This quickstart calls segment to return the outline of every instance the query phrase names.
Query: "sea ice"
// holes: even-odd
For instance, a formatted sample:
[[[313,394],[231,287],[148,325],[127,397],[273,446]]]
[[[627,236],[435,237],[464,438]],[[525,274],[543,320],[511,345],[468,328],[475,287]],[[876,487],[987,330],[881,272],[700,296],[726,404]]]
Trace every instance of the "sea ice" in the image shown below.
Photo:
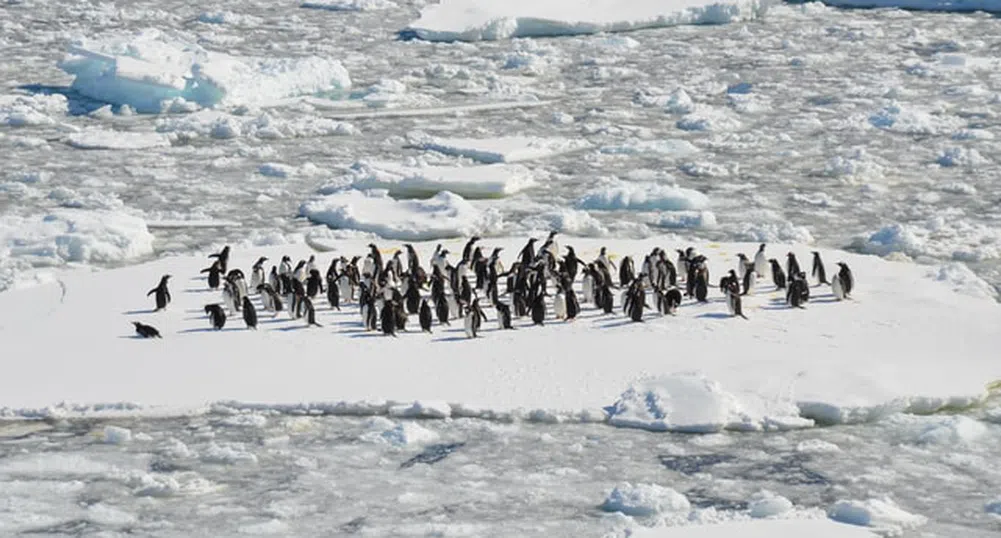
[[[635,0],[626,4],[613,0],[593,0],[583,4],[570,0],[553,0],[545,2],[526,0],[513,0],[501,3],[485,0],[445,0],[439,4],[430,5],[423,9],[420,18],[404,30],[404,35],[432,41],[465,41],[498,40],[516,37],[534,37],[572,35],[625,31],[690,24],[720,24],[763,17],[770,2],[762,0]]]
[[[109,130],[93,129],[73,133],[67,136],[66,141],[68,145],[80,149],[97,149],[120,150],[148,149],[152,148],[167,147],[171,145],[167,135],[156,133],[126,132]]]
[[[827,519],[768,519],[766,520],[734,521],[729,522],[652,528],[638,528],[631,531],[630,538],[751,538],[801,537],[820,538],[874,538],[878,536],[865,529],[832,521]]]
[[[484,163],[511,163],[532,160],[537,160],[558,155],[590,149],[590,144],[583,140],[560,138],[545,138],[522,136],[506,136],[495,138],[480,139],[464,138],[426,137],[415,144],[424,149],[435,151],[449,155],[469,158]]]
[[[670,488],[654,484],[638,484],[634,485],[627,482],[616,486],[608,495],[600,509],[610,512],[620,512],[626,515],[642,517],[674,513],[687,514],[691,509],[690,503],[685,496]]]
[[[336,229],[350,229],[374,233],[384,238],[408,241],[427,240],[477,235],[486,235],[497,230],[501,222],[500,214],[494,209],[480,209],[456,194],[444,190],[429,199],[399,200],[392,199],[387,190],[362,191],[351,189],[337,192],[303,203],[300,208],[300,214],[317,223],[325,224]]]
[[[892,500],[875,498],[864,501],[842,500],[834,504],[829,513],[831,519],[844,523],[872,528],[878,532],[895,535],[900,535],[904,529],[911,529],[924,525],[927,521],[926,517],[910,513],[897,506]]]
[[[994,0],[820,0],[829,5],[839,7],[868,8],[895,8],[913,10],[942,11],[953,11],[957,12],[972,11],[1001,11],[1001,6]]]
[[[595,210],[680,211],[695,211],[707,209],[709,205],[709,197],[698,191],[673,186],[651,183],[635,183],[618,180],[611,180],[588,192],[576,203],[580,209]]]
[[[80,40],[70,47],[70,54],[59,63],[59,67],[75,77],[71,88],[90,98],[116,105],[128,105],[138,112],[159,113],[165,107],[178,100],[205,106],[226,105],[263,105],[285,98],[347,89],[351,83],[347,72],[337,60],[315,57],[293,58],[241,58],[207,50],[153,28],[130,34]]]
[[[421,445],[436,442],[439,438],[438,433],[425,428],[418,423],[413,421],[406,421],[400,423],[389,429],[382,432],[380,436],[384,441],[397,446],[402,446]]]
[[[57,122],[52,116],[64,116],[68,111],[67,100],[65,96],[56,94],[50,95],[32,95],[10,94],[8,95],[0,95],[0,125],[14,127],[48,125],[52,125]]]
[[[130,429],[114,426],[109,426],[104,427],[103,438],[105,444],[123,445],[132,441],[132,433]]]
[[[9,256],[23,256],[34,261],[36,265],[58,264],[65,262],[106,263],[111,264],[134,260],[153,254],[153,237],[142,219],[118,211],[95,210],[59,209],[43,217],[35,219],[0,219],[0,252],[5,252]]]
[[[331,11],[372,11],[379,10],[394,9],[400,6],[391,0],[313,0],[299,4],[302,8],[326,10]]]
[[[496,164],[479,166],[409,166],[383,162],[358,162],[351,167],[351,176],[353,187],[360,189],[385,189],[394,197],[427,197],[442,191],[448,191],[469,199],[480,198],[495,198],[508,196],[534,186],[536,182],[533,173],[527,168],[521,165]]]

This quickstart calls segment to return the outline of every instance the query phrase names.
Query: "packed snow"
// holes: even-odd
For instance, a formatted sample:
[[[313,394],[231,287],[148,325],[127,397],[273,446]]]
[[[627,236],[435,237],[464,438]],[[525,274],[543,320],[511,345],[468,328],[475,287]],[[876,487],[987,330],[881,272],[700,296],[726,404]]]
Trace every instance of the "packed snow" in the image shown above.
[[[88,97],[115,105],[127,105],[139,112],[158,113],[166,108],[191,103],[204,107],[219,105],[265,105],[284,98],[347,89],[351,84],[349,74],[339,61],[317,57],[293,58],[264,58],[237,57],[208,50],[162,31],[149,29],[128,34],[80,40],[69,47],[69,55],[58,64],[60,68],[75,77],[71,88]]]
[[[29,260],[36,266],[58,265],[69,262],[118,264],[138,261],[153,254],[153,238],[144,220],[122,212],[106,210],[60,209],[39,218],[0,218],[0,251],[7,257],[18,257]]]
[[[866,422],[896,411],[927,412],[976,404],[986,397],[986,384],[1001,378],[993,353],[1000,315],[993,300],[958,294],[918,265],[885,261],[875,257],[821,250],[830,268],[839,259],[850,263],[859,285],[853,300],[836,302],[825,288],[814,288],[807,310],[791,309],[765,278],[743,304],[750,320],[732,319],[716,293],[710,304],[683,304],[676,317],[651,316],[642,324],[629,323],[621,314],[601,316],[586,302],[583,315],[573,323],[548,321],[543,328],[518,323],[519,331],[497,331],[489,320],[481,338],[467,341],[458,322],[455,329],[436,327],[433,336],[409,330],[396,339],[362,331],[356,307],[349,305],[339,314],[318,303],[319,328],[308,329],[284,315],[264,321],[257,332],[244,330],[238,315],[220,332],[213,332],[201,313],[204,304],[218,301],[198,272],[209,264],[203,256],[174,257],[106,272],[58,271],[48,283],[0,294],[0,325],[13,349],[34,349],[36,360],[17,362],[0,383],[1,405],[9,416],[90,412],[158,413],[198,408],[220,399],[288,411],[413,416],[520,416],[542,420],[597,420],[650,429],[692,431],[787,429],[808,426],[811,418],[825,422]],[[455,196],[446,193],[429,201],[399,201],[349,190],[341,203],[349,206],[358,198],[380,228],[392,225],[400,236],[431,234],[423,207],[390,223],[385,216],[400,204],[453,204]],[[637,241],[560,238],[560,245],[574,244],[580,257],[591,260],[605,244],[614,258],[685,244],[663,239]],[[714,276],[735,265],[737,252],[754,253],[757,244],[696,244],[709,258]],[[231,266],[246,269],[257,256],[306,258],[306,248],[234,249]],[[163,274],[171,274],[174,300],[164,312],[152,313],[153,298],[145,296]],[[155,324],[165,338],[153,341],[132,338],[132,320]],[[336,240],[327,247],[348,257],[365,252],[368,240]],[[484,247],[503,246],[508,264],[524,244],[522,239],[484,239]],[[806,261],[810,249],[794,245],[768,245],[771,256],[795,250]],[[670,353],[622,353],[622,349],[654,349],[668,341]],[[47,338],[43,333],[53,324],[62,328],[62,339]],[[462,252],[463,239],[440,242],[452,252]],[[438,242],[416,244],[425,261]],[[173,367],[146,377],[149,365],[168,363]],[[929,310],[950,312],[948,317],[926,316]],[[388,255],[400,246],[382,241]],[[803,363],[803,349],[809,349],[810,363]],[[291,343],[299,351],[291,355],[284,352]],[[282,369],[272,367],[280,355]],[[327,266],[322,253],[316,263]]]
[[[578,152],[590,148],[590,144],[582,140],[555,138],[544,138],[520,136],[508,136],[490,139],[476,139],[437,137],[426,137],[415,144],[424,149],[461,157],[466,157],[482,163],[513,163],[523,161],[538,160],[567,153]]]
[[[408,241],[414,241],[461,237],[496,232],[501,224],[501,217],[494,208],[481,209],[458,195],[447,191],[442,191],[427,199],[397,200],[391,197],[389,191],[382,189],[360,190],[348,189],[331,193],[303,203],[300,208],[300,214],[313,222],[327,225],[336,229],[345,229],[373,233],[386,238]]]
[[[611,0],[595,0],[582,4],[568,0],[541,2],[518,0],[499,3],[488,0],[444,0],[439,4],[431,5],[423,9],[418,20],[410,24],[405,33],[428,41],[466,41],[499,40],[518,37],[560,36],[625,31],[693,24],[719,24],[754,19],[764,16],[770,2],[765,0],[638,0],[625,4]]]
[[[916,528],[928,522],[926,517],[909,513],[899,507],[890,499],[874,499],[863,501],[839,501],[831,508],[830,516],[833,520],[849,524],[872,528],[886,535],[899,536],[904,530]]]
[[[378,161],[356,163],[351,167],[350,176],[353,186],[358,189],[386,189],[393,197],[424,197],[434,195],[441,191],[449,191],[467,199],[496,198],[509,196],[537,185],[535,175],[526,167],[519,165],[496,164],[479,166],[410,166]]]

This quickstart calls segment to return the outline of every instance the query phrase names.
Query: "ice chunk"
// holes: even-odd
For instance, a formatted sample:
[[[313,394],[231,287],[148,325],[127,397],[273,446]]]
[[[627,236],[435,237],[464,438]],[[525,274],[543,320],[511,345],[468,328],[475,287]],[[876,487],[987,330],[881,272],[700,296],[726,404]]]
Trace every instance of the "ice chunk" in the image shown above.
[[[625,4],[616,0],[594,0],[584,3],[571,0],[551,0],[544,2],[528,0],[512,0],[505,2],[496,2],[489,0],[444,0],[439,4],[428,6],[422,10],[420,18],[402,32],[403,36],[435,41],[465,41],[498,40],[510,38],[573,35],[625,31],[690,24],[720,24],[763,17],[770,2],[763,0],[635,0]]]
[[[439,439],[439,435],[435,432],[423,427],[416,422],[411,421],[403,422],[388,430],[382,432],[381,437],[384,441],[397,446],[420,445],[432,443]]]
[[[13,127],[47,125],[53,125],[57,121],[51,116],[63,116],[68,112],[67,99],[62,95],[16,95],[0,95],[0,125]]]
[[[646,380],[630,387],[609,410],[609,423],[616,426],[633,427],[657,431],[715,432],[723,430],[730,423],[739,421],[740,405],[735,396],[723,390],[719,384],[700,375],[674,375]]]
[[[679,229],[706,229],[716,227],[717,223],[716,217],[714,213],[710,211],[680,211],[661,214],[659,220],[652,223],[662,228]]]
[[[969,149],[961,147],[953,147],[942,150],[936,161],[940,166],[947,167],[963,167],[974,168],[985,165],[990,163],[989,159],[985,158],[975,149]]]
[[[170,146],[170,140],[166,135],[158,133],[152,133],[117,131],[95,129],[69,134],[66,139],[67,144],[79,149],[119,149],[123,150],[138,149],[145,149]]]
[[[685,496],[670,488],[654,484],[638,484],[634,485],[627,482],[616,486],[609,494],[601,506],[601,509],[610,512],[620,512],[626,515],[641,517],[675,513],[687,514],[691,509],[690,503]]]
[[[465,157],[484,163],[510,163],[531,160],[537,160],[562,154],[584,150],[591,146],[586,141],[562,138],[544,138],[521,136],[508,136],[504,137],[483,139],[431,137],[422,140],[417,144],[424,149],[461,157]]]
[[[584,195],[577,203],[579,208],[591,210],[688,211],[708,209],[709,199],[706,195],[694,190],[652,183],[632,183],[616,180],[608,182]]]
[[[338,61],[319,57],[289,58],[244,58],[208,51],[197,45],[152,29],[131,34],[79,41],[70,47],[70,53],[58,66],[74,77],[73,89],[90,98],[116,105],[128,105],[138,112],[158,113],[166,106],[178,100],[203,106],[226,105],[265,105],[284,98],[346,89],[351,85],[348,73]]]
[[[327,225],[333,228],[350,229],[374,233],[388,239],[411,240],[426,240],[477,235],[485,235],[489,232],[496,232],[501,222],[500,213],[494,209],[479,209],[458,195],[444,191],[427,200],[396,200],[390,197],[388,191],[376,189],[371,191],[347,190],[334,193],[302,204],[299,213],[314,222]]]
[[[758,538],[795,537],[826,538],[874,538],[878,536],[865,529],[832,521],[828,519],[772,519],[764,520],[752,520],[667,527],[645,528],[638,528],[628,534],[632,538]]]
[[[665,139],[663,140],[632,140],[619,144],[602,146],[600,152],[607,154],[623,154],[628,155],[651,154],[655,154],[672,157],[681,157],[693,154],[699,152],[698,148],[688,141],[677,139]]]
[[[144,220],[127,214],[113,211],[65,209],[56,211],[39,219],[18,220],[13,218],[6,221],[0,219],[0,253],[5,249],[10,255],[26,257],[38,265],[68,262],[101,263],[114,263],[139,259],[153,253],[153,236],[149,232]]]
[[[793,509],[793,503],[788,499],[782,496],[766,491],[762,491],[753,496],[749,506],[751,518],[764,518],[780,516]]]
[[[387,189],[392,196],[401,197],[425,197],[446,190],[467,198],[496,198],[508,196],[535,185],[535,178],[525,166],[500,164],[468,167],[446,166],[406,166],[383,162],[360,162],[352,166],[352,183],[355,188],[364,189]]]
[[[830,518],[836,521],[854,525],[870,527],[879,532],[895,535],[900,535],[904,529],[911,529],[925,524],[928,520],[923,516],[909,513],[898,507],[891,499],[886,498],[882,499],[871,499],[863,501],[840,500],[829,511]]]
[[[130,429],[114,426],[105,426],[103,433],[103,441],[107,444],[121,445],[129,443],[132,439],[132,433]]]

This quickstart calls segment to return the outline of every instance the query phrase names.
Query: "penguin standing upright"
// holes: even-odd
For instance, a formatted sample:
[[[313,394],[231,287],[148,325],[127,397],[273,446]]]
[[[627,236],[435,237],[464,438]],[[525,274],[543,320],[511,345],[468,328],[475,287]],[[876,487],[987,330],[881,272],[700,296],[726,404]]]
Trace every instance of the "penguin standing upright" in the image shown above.
[[[479,236],[472,236],[465,245],[462,254],[462,261],[466,261],[468,263],[472,261],[472,257],[473,249],[474,244],[481,239]]]
[[[563,320],[567,319],[567,315],[565,295],[562,289],[559,289],[553,298],[553,305],[554,317],[558,320]]]
[[[215,260],[209,268],[204,269],[199,273],[208,273],[208,282],[209,288],[214,290],[219,288],[220,284],[222,270],[219,260]]]
[[[209,258],[215,258],[219,261],[220,265],[220,272],[225,275],[228,271],[228,264],[230,252],[230,246],[226,245],[219,253],[211,254],[210,253]]]
[[[794,275],[798,275],[801,271],[796,257],[794,253],[790,252],[787,255],[787,261],[786,272],[790,280],[792,280]]]
[[[777,289],[786,289],[786,276],[782,269],[782,267],[776,259],[769,259],[769,261],[771,268],[773,282]]]
[[[573,286],[567,286],[564,291],[565,296],[564,300],[566,305],[566,320],[574,320],[580,312],[580,305],[576,294],[572,287]]]
[[[169,303],[172,300],[167,286],[168,281],[171,277],[171,275],[163,275],[158,285],[147,293],[147,297],[155,293],[156,311],[164,309]]]
[[[319,293],[324,292],[323,284],[323,280],[318,269],[311,269],[306,280],[306,296],[312,299]]]
[[[743,277],[743,289],[740,295],[748,295],[754,287],[756,282],[756,276],[755,267],[753,264],[749,264],[746,268],[745,273]]]
[[[311,300],[308,296],[303,298],[303,305],[307,326],[312,326],[323,327],[318,323],[316,322],[315,309]]]
[[[629,292],[628,299],[628,313],[632,322],[642,322],[645,303],[645,291],[643,285],[642,280],[638,280],[632,287]]]
[[[544,325],[546,311],[546,307],[543,294],[538,294],[534,299],[530,307],[533,324],[538,325]]]
[[[769,262],[765,253],[766,244],[761,242],[754,259],[754,269],[758,277],[764,277],[769,267]]]
[[[809,287],[806,281],[805,273],[801,272],[790,276],[786,296],[786,300],[789,305],[796,308],[806,308],[802,305],[807,302],[809,298]]]
[[[836,273],[832,276],[831,283],[832,293],[836,300],[840,301],[845,299],[846,297],[840,273]]]
[[[427,299],[422,299],[419,310],[419,320],[422,331],[425,332],[431,333],[432,321],[432,315],[430,306],[428,304]]]
[[[635,271],[633,259],[629,256],[625,256],[622,260],[619,269],[620,287],[626,287],[631,283],[635,277]]]
[[[497,302],[495,306],[497,313],[498,328],[503,330],[506,329],[513,329],[510,306],[504,303]]]
[[[572,246],[568,245],[565,247],[568,252],[564,257],[564,264],[571,282],[575,280],[579,268],[583,263],[578,259]]]
[[[268,258],[262,256],[256,261],[252,267],[252,271],[250,287],[251,290],[257,290],[259,286],[265,282],[266,276],[264,266],[264,262],[268,260]]]
[[[204,306],[204,310],[209,316],[212,327],[217,330],[221,330],[225,325],[227,318],[226,314],[219,304],[210,304]]]
[[[839,275],[844,292],[845,297],[849,298],[854,288],[854,277],[852,272],[846,263],[842,262],[838,262],[837,264],[840,268],[838,275]]]
[[[256,330],[258,321],[256,310],[249,297],[244,296],[243,298],[242,311],[243,317],[247,327]]]
[[[446,295],[440,295],[435,300],[435,311],[440,324],[450,326],[450,310],[449,303],[445,296]]]
[[[813,251],[812,270],[811,272],[812,276],[818,279],[818,285],[828,284],[826,276],[826,271],[822,260],[819,251]]]
[[[695,280],[695,295],[698,302],[707,302],[708,286],[708,269],[701,265],[696,271]]]
[[[466,313],[464,323],[464,327],[467,338],[476,338],[483,322],[486,318],[479,304],[479,298],[475,298]]]
[[[725,294],[729,311],[734,316],[738,316],[742,318],[747,319],[742,310],[742,302],[740,290],[740,286],[735,280],[731,279],[727,284]],[[753,265],[748,268],[748,272],[753,272]]]
[[[381,328],[384,335],[396,337],[396,333],[397,321],[393,306],[392,301],[385,301],[382,308],[380,315]]]

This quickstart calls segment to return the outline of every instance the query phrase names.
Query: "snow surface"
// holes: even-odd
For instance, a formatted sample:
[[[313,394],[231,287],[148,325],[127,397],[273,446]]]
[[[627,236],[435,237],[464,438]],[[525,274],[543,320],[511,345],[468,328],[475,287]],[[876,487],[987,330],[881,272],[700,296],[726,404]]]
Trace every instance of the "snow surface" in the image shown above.
[[[148,29],[128,34],[104,36],[98,39],[82,39],[70,46],[69,55],[59,63],[59,67],[75,77],[72,88],[87,97],[115,105],[128,105],[138,112],[158,113],[166,107],[178,107],[187,111],[186,102],[205,107],[219,105],[265,105],[289,97],[348,89],[351,84],[349,75],[339,61],[314,56],[301,58],[243,58],[206,50],[199,46],[155,29]]]
[[[831,508],[830,515],[831,519],[845,523],[872,528],[885,535],[899,536],[906,529],[911,529],[923,525],[928,521],[926,517],[907,512],[900,508],[891,499],[869,499],[865,501],[839,501]]]
[[[358,189],[386,189],[393,197],[427,197],[442,191],[449,191],[467,199],[506,197],[534,186],[536,182],[533,173],[526,167],[519,165],[496,164],[479,166],[409,166],[386,162],[359,162],[352,165],[351,176],[353,186]]]
[[[680,513],[687,514],[691,508],[689,500],[682,494],[670,488],[654,484],[636,484],[624,483],[615,487],[601,505],[601,509],[610,512],[620,512],[628,516],[642,517],[672,513]]]
[[[995,0],[820,0],[829,5],[839,7],[872,8],[894,8],[916,10],[956,12],[973,11],[1001,11],[1001,5]]]
[[[1001,379],[1001,367],[994,359],[1001,316],[994,301],[959,294],[927,274],[927,267],[853,254],[821,250],[830,267],[839,259],[850,263],[858,284],[851,301],[836,302],[825,288],[814,288],[806,310],[786,308],[779,293],[763,282],[743,303],[749,320],[731,318],[715,289],[710,304],[683,304],[676,317],[649,316],[644,324],[629,323],[621,314],[602,316],[587,303],[581,317],[572,323],[550,321],[542,328],[519,321],[518,330],[499,332],[489,320],[481,339],[466,340],[459,322],[428,335],[411,330],[395,339],[363,331],[354,304],[336,314],[317,301],[320,328],[306,329],[302,322],[264,316],[258,332],[245,330],[240,317],[231,317],[224,331],[212,331],[202,313],[202,305],[221,300],[197,273],[209,264],[205,256],[181,256],[103,272],[56,271],[46,284],[0,293],[0,327],[6,349],[31,354],[32,360],[12,361],[0,382],[0,415],[29,416],[98,412],[125,414],[202,410],[212,402],[297,412],[433,416],[522,417],[532,420],[606,420],[609,412],[636,421],[657,419],[678,430],[798,428],[808,424],[804,417],[830,422],[867,422],[899,411],[927,412],[982,402],[989,382]],[[563,238],[560,245],[572,244],[583,259],[594,259],[600,246],[607,245],[612,257],[687,246],[663,237],[640,241]],[[737,252],[754,253],[757,244],[702,244],[695,246],[709,257],[714,279],[736,263]],[[311,252],[304,246],[234,249],[230,265],[247,271],[257,256],[305,258]],[[163,312],[152,313],[153,299],[145,296],[163,274],[172,274],[173,303]],[[323,268],[331,255],[363,254],[369,240],[341,240],[333,244],[334,254],[317,256]],[[131,321],[151,323],[163,333],[163,340],[134,339]],[[508,265],[523,245],[523,239],[488,239],[482,247],[503,246]],[[768,254],[779,256],[791,250],[805,260],[810,249],[802,246],[768,245]],[[415,244],[425,263],[437,242]],[[442,241],[444,248],[460,253],[464,240]],[[383,240],[387,255],[400,246]],[[50,327],[59,327],[61,337],[52,339]]]
[[[33,265],[56,265],[67,262],[98,263],[116,264],[140,259],[153,254],[153,239],[144,220],[119,211],[103,210],[60,209],[42,217],[25,219],[14,217],[0,218],[0,252],[5,257],[23,257],[29,259]]]
[[[789,537],[832,538],[875,538],[876,535],[862,528],[821,519],[775,519],[729,522],[718,524],[695,525],[633,530],[630,535],[631,538],[764,538]]]
[[[707,209],[709,204],[709,198],[700,192],[675,186],[652,183],[635,183],[618,180],[611,180],[584,195],[577,203],[578,208],[590,210],[681,211],[693,211]]]
[[[373,233],[385,238],[409,241],[427,240],[486,234],[496,231],[502,219],[496,209],[490,208],[481,210],[457,194],[443,190],[429,199],[394,200],[386,189],[357,190],[349,189],[332,193],[303,203],[300,208],[300,214],[313,222],[327,225],[336,229],[347,229]]]
[[[502,3],[489,0],[444,0],[439,4],[428,6],[421,11],[420,18],[409,25],[404,34],[431,41],[466,41],[499,40],[517,37],[533,37],[590,34],[602,32],[616,32],[690,24],[720,24],[763,17],[771,1],[765,0],[635,0],[625,3],[615,0],[593,0],[583,3],[572,0],[550,0],[543,2],[528,0],[510,0]]]
[[[511,163],[523,161],[536,160],[572,152],[582,151],[590,148],[590,144],[582,140],[559,138],[544,138],[525,136],[506,136],[495,138],[481,139],[463,138],[429,137],[420,141],[417,145],[423,149],[461,157],[466,157],[484,163]]]

